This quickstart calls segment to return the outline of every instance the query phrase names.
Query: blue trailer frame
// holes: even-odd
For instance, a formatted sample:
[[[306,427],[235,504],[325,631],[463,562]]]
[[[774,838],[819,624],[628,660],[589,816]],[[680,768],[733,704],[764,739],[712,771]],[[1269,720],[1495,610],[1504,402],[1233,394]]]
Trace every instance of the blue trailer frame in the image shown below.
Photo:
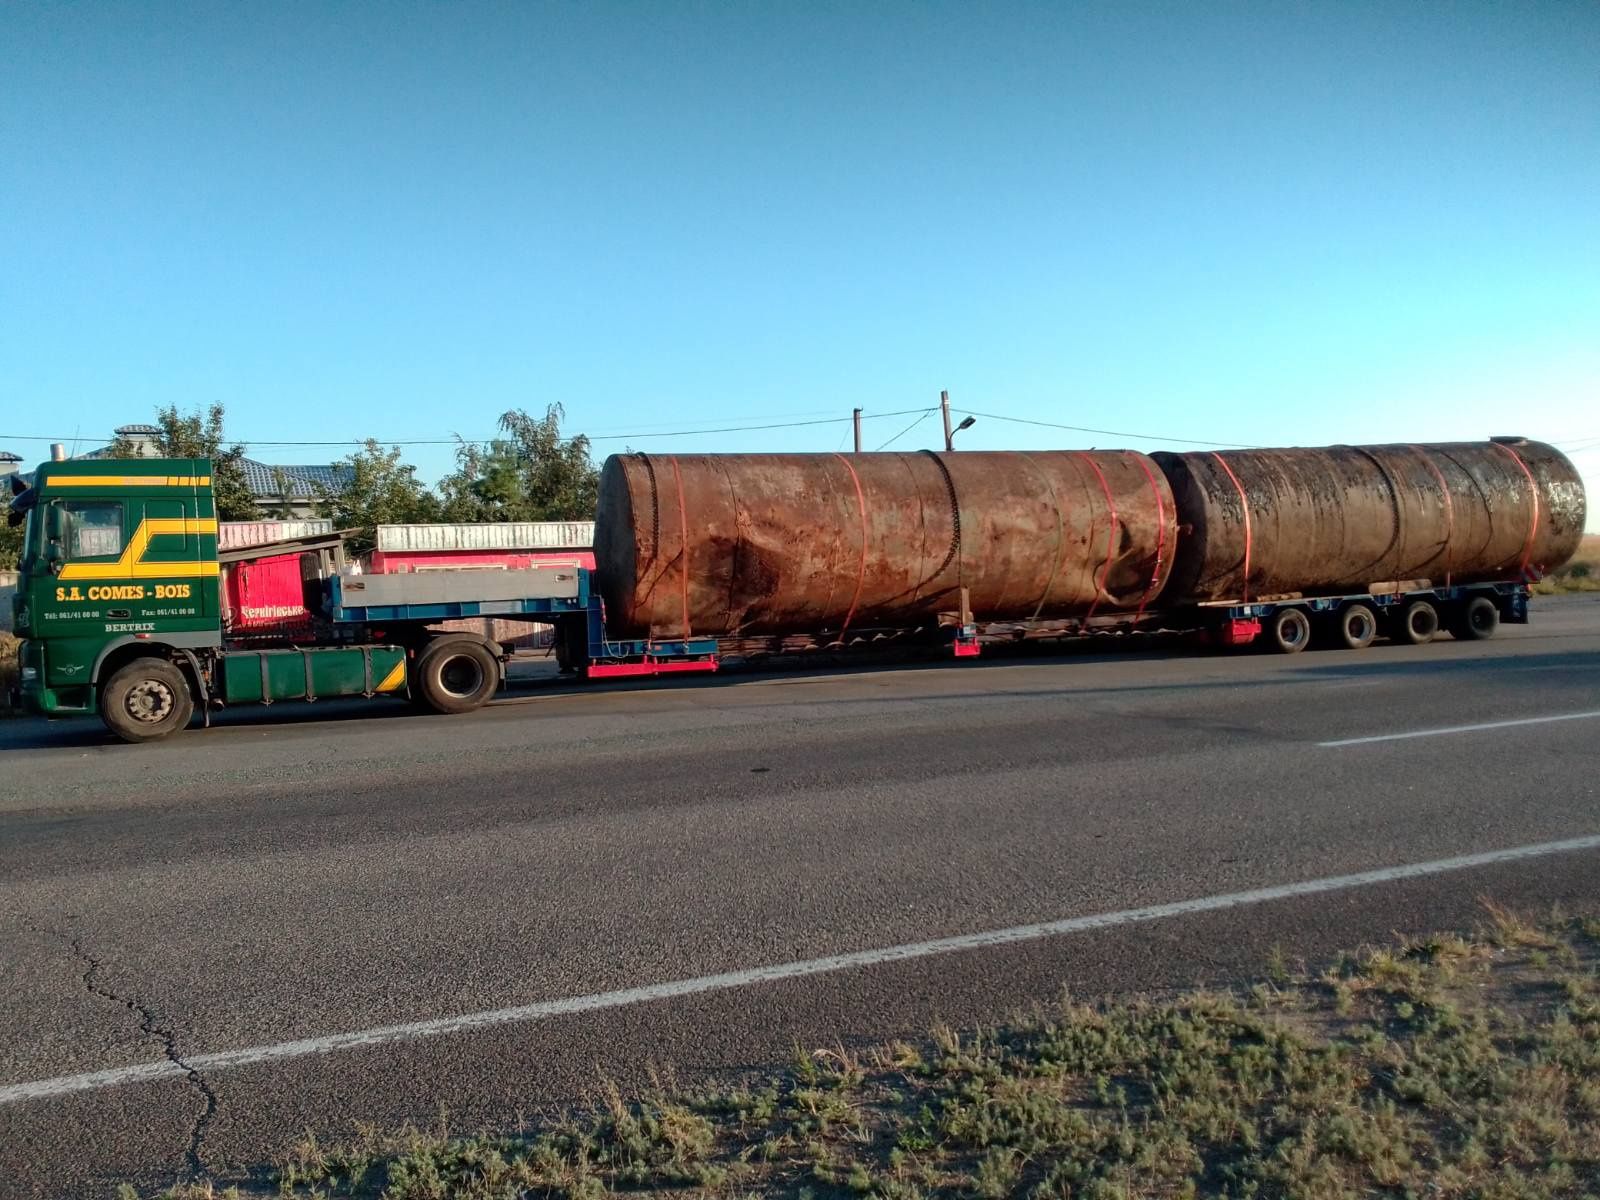
[[[1394,621],[1414,603],[1425,602],[1434,607],[1442,626],[1456,627],[1453,620],[1466,612],[1470,602],[1482,596],[1492,600],[1499,620],[1511,625],[1528,623],[1529,588],[1526,582],[1488,582],[1463,585],[1430,586],[1373,593],[1356,593],[1328,596],[1295,596],[1256,601],[1226,601],[1199,607],[1196,625],[1221,645],[1242,646],[1254,642],[1279,614],[1292,609],[1325,626],[1347,610],[1358,605],[1370,609],[1379,624],[1375,634]],[[1304,645],[1280,645],[1276,648],[1292,654]]]
[[[347,603],[345,576],[334,576],[329,583],[331,619],[340,626],[389,629],[394,626],[425,626],[443,621],[490,617],[531,620],[556,626],[559,637],[571,626],[581,623],[583,655],[573,666],[585,679],[716,670],[719,664],[718,644],[714,636],[655,639],[613,638],[607,632],[603,600],[594,587],[590,570],[578,567],[576,594],[571,597],[534,597],[506,600],[412,604],[368,605]]]

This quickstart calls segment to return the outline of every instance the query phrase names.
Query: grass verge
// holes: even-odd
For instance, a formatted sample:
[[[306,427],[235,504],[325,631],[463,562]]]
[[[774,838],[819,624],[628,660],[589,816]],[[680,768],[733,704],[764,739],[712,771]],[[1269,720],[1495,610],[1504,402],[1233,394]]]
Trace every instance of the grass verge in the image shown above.
[[[1547,595],[1574,592],[1600,591],[1600,534],[1585,535],[1573,560],[1532,586],[1534,593]]]
[[[0,631],[0,717],[14,715],[18,712],[10,706],[10,698],[12,690],[17,684],[19,638],[8,632]]]
[[[1000,1026],[964,1032],[940,1029],[921,1042],[797,1052],[789,1068],[756,1084],[707,1092],[664,1083],[647,1095],[627,1097],[604,1085],[588,1107],[513,1134],[376,1133],[334,1148],[307,1138],[281,1161],[268,1184],[223,1190],[206,1185],[163,1194],[176,1200],[233,1195],[459,1200],[610,1194],[950,1197],[1305,1197],[1314,1200],[1375,1195],[1532,1200],[1600,1195],[1600,920],[1554,917],[1536,925],[1494,908],[1473,936],[1444,935],[1346,954],[1325,970],[1299,973],[1274,954],[1260,983],[1246,989],[1096,1004],[1063,1003]]]

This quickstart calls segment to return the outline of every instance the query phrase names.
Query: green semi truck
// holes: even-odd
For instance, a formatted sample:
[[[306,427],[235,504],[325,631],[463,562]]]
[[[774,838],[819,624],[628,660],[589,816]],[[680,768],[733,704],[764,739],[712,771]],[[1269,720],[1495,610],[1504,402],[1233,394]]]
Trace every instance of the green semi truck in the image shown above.
[[[582,674],[654,674],[675,664],[715,669],[715,642],[640,645],[605,639],[586,569],[567,566],[363,576],[348,572],[338,535],[220,553],[210,461],[197,459],[55,460],[39,466],[31,487],[12,500],[10,518],[25,527],[14,613],[20,649],[19,685],[23,707],[46,716],[98,714],[112,732],[131,743],[162,739],[222,706],[351,697],[398,696],[439,714],[471,711],[490,700],[503,683],[506,653],[486,636],[437,628],[447,621],[488,616],[546,622],[559,627],[566,661]],[[284,645],[229,635],[220,583],[230,565],[264,555],[300,557],[316,622]],[[592,629],[605,649],[594,659],[587,654]]]

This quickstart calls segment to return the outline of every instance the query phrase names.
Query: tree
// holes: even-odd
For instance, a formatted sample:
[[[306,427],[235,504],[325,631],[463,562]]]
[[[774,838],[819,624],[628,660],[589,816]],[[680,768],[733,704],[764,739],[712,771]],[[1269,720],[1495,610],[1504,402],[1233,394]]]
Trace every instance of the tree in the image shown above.
[[[559,404],[548,405],[543,418],[532,417],[523,410],[508,411],[499,420],[502,437],[483,444],[462,442],[457,451],[458,469],[441,483],[445,516],[450,520],[491,522],[593,519],[598,498],[598,473],[591,460],[589,439],[581,435],[564,439],[559,428],[565,412]]]
[[[290,519],[293,515],[294,488],[288,472],[281,466],[272,466],[271,471],[276,498],[273,505],[266,506],[269,514],[277,519]]]
[[[205,458],[212,460],[212,484],[218,519],[228,521],[261,519],[262,511],[246,481],[243,466],[245,448],[237,443],[224,449],[224,406],[214,403],[203,415],[198,411],[181,415],[175,406],[166,406],[157,410],[157,421],[160,431],[153,439],[158,456],[176,458]],[[139,447],[131,440],[119,435],[108,449],[108,456],[114,458],[140,457]]]
[[[362,449],[341,463],[343,484],[336,492],[324,494],[318,506],[319,515],[332,519],[336,529],[367,529],[380,524],[426,522],[438,520],[440,516],[439,500],[416,478],[414,467],[401,461],[402,453],[399,447],[383,448],[376,440],[368,439]],[[350,540],[351,549],[359,553],[371,548],[371,537],[358,536]]]
[[[4,510],[12,498],[8,490],[0,491],[0,570],[13,570],[17,568],[21,552],[24,531],[22,523],[11,525],[5,518],[11,515]]]

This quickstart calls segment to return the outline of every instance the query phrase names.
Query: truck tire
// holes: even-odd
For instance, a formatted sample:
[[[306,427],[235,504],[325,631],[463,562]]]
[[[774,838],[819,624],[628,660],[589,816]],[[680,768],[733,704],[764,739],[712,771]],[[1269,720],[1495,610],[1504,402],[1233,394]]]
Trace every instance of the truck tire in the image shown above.
[[[193,715],[194,701],[187,679],[181,670],[169,661],[154,657],[140,657],[117,670],[101,689],[99,700],[100,717],[109,730],[124,741],[138,743],[158,740],[186,727]]]
[[[413,699],[426,709],[445,714],[465,713],[477,709],[493,697],[500,684],[499,661],[485,645],[469,638],[443,638],[430,643],[418,655],[412,687]]]
[[[1267,644],[1274,650],[1281,653],[1292,654],[1302,652],[1310,642],[1312,633],[1310,619],[1303,610],[1296,608],[1284,608],[1274,613],[1267,623]]]
[[[1440,623],[1438,611],[1430,601],[1416,600],[1405,605],[1401,612],[1393,618],[1392,640],[1397,643],[1421,645],[1432,641],[1438,632]]]
[[[1493,637],[1497,630],[1499,622],[1499,609],[1490,597],[1480,595],[1469,599],[1459,613],[1452,627],[1452,631],[1459,640],[1486,640]]]
[[[1371,646],[1377,635],[1377,618],[1372,608],[1365,604],[1357,602],[1345,606],[1338,614],[1335,628],[1338,645],[1345,649],[1360,650]]]

